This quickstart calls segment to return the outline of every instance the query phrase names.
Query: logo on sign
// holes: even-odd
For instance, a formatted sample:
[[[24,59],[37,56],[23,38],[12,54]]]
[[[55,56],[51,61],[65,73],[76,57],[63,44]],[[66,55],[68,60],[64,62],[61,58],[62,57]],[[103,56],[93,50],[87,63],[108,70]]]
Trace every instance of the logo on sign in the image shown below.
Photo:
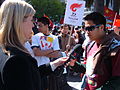
[[[82,4],[75,3],[71,5],[70,8],[73,12],[76,12],[77,8],[81,8]]]
[[[75,13],[78,8],[81,8],[82,4],[75,3],[71,5],[70,8],[72,11],[72,15],[70,16],[76,16],[76,13]]]

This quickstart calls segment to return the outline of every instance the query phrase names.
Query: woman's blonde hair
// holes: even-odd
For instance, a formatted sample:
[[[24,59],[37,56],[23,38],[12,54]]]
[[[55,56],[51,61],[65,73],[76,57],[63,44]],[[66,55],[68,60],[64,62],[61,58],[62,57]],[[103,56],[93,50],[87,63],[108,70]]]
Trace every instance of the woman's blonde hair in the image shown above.
[[[24,1],[18,0],[6,0],[6,2],[5,0],[1,6],[0,11],[0,32],[2,32],[1,43],[4,48],[11,47],[15,47],[22,51],[27,52],[27,51],[24,46],[23,44],[25,40],[24,40],[25,38],[21,25],[24,20],[25,19],[29,16],[31,16],[35,14],[35,11],[33,7],[29,4]]]

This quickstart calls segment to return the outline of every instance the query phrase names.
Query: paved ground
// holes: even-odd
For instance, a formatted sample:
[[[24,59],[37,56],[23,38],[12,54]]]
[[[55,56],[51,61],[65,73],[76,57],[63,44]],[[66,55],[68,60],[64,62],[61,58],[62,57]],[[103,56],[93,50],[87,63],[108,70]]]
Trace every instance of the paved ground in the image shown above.
[[[68,82],[68,83],[73,89],[71,90],[80,90],[80,82]]]
[[[72,76],[74,75],[69,75],[67,78],[68,83],[73,89],[74,90],[80,90],[81,82],[80,84],[81,80],[81,79],[79,75],[76,75]]]

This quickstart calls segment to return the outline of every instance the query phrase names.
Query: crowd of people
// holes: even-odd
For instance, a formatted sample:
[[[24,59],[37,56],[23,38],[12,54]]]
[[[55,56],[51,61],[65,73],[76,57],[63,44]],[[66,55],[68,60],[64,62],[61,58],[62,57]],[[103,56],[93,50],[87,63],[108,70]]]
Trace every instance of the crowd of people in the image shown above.
[[[50,26],[50,22],[49,18],[45,17],[38,18],[34,23],[33,18],[36,12],[33,6],[24,1],[18,0],[5,0],[1,6],[0,11],[0,74],[0,90],[73,90],[67,83],[66,76],[70,69],[75,72],[78,72],[83,75],[79,78],[82,78],[81,85],[79,90],[98,90],[96,89],[105,90],[120,90],[120,70],[119,72],[120,64],[120,24],[117,24],[119,20],[114,23],[114,27],[110,30],[106,30],[106,21],[105,17],[101,14],[97,12],[93,12],[87,15],[83,18],[84,22],[82,26],[76,26],[74,27],[70,25],[63,24],[59,27],[52,29],[53,27]]]

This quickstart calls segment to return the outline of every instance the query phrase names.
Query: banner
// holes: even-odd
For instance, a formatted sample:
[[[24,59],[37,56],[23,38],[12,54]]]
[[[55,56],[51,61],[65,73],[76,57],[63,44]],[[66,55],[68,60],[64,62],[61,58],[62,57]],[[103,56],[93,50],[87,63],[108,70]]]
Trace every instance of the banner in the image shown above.
[[[120,19],[116,19],[114,23],[114,26],[120,27]]]
[[[115,20],[114,19],[116,12],[115,12],[107,7],[105,5],[104,10],[104,15],[107,19],[111,20]]]
[[[77,0],[67,0],[66,11],[65,10],[64,24],[67,24],[75,26],[81,26],[82,25],[82,21],[84,13],[85,3],[85,1]]]
[[[107,23],[108,24],[112,26],[114,21],[114,19],[119,19],[120,19],[120,15],[117,15],[116,18],[115,18],[116,12],[112,10],[105,6],[104,7],[104,16],[106,17]]]

